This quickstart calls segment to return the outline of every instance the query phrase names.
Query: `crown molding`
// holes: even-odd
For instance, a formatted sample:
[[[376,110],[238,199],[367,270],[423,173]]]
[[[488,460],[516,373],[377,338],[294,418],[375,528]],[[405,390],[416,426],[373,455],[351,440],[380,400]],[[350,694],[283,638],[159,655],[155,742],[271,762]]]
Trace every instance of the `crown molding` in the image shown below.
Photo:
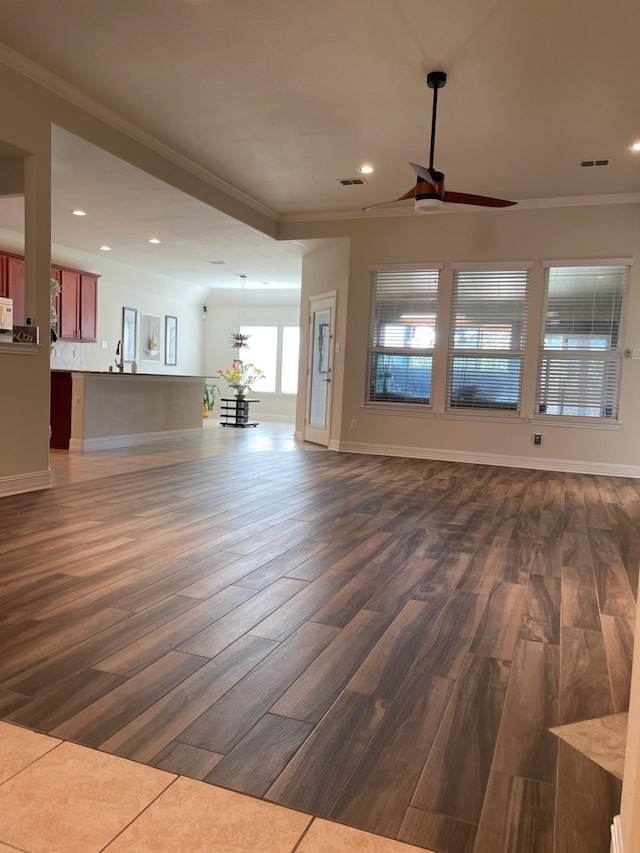
[[[433,215],[438,216],[455,214],[488,213],[499,215],[505,212],[517,212],[521,210],[541,209],[561,207],[596,206],[606,205],[635,204],[640,203],[640,193],[621,193],[615,194],[519,200],[517,206],[500,209],[468,205],[449,204]],[[371,211],[364,213],[360,210],[330,211],[313,213],[287,214],[280,215],[279,222],[283,224],[305,222],[364,219],[416,216],[428,217],[428,214],[416,214],[412,203],[394,208]]]
[[[104,105],[75,86],[14,50],[0,42],[0,62],[121,132],[208,184],[263,215],[274,221],[278,221],[278,213],[215,175]]]

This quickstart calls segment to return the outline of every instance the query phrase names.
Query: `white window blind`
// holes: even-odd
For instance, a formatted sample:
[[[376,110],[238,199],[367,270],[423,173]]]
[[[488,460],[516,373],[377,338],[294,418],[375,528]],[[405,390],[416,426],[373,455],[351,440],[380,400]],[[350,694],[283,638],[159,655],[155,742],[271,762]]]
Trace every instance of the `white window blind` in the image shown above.
[[[528,269],[507,269],[487,270],[457,269],[454,274],[448,370],[447,407],[449,411],[464,411],[519,412],[522,366],[526,327]]]
[[[550,267],[547,272],[544,325],[540,351],[538,412],[542,415],[572,417],[617,418],[619,385],[621,362],[620,341],[621,323],[628,276],[628,266]]]
[[[433,350],[435,344],[439,269],[399,269],[395,270],[379,270],[372,273],[372,304],[367,381],[367,403],[431,404],[431,394]]]

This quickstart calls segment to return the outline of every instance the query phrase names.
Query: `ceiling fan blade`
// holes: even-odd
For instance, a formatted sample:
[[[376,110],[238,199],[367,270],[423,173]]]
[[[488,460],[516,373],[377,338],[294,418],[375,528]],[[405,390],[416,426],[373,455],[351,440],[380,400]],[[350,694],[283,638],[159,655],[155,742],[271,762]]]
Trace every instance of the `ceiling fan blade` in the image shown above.
[[[400,197],[391,201],[370,205],[362,208],[362,212],[366,212],[372,209],[382,206],[395,203],[401,201],[411,198],[415,198],[417,185],[412,187],[409,191]]]
[[[418,164],[410,163],[410,165],[418,177],[424,181],[429,183],[435,186],[435,182],[434,179],[427,168]]]
[[[453,203],[474,205],[499,208],[511,206],[517,204],[517,202],[489,197],[471,194],[445,191],[443,200],[449,203]]]

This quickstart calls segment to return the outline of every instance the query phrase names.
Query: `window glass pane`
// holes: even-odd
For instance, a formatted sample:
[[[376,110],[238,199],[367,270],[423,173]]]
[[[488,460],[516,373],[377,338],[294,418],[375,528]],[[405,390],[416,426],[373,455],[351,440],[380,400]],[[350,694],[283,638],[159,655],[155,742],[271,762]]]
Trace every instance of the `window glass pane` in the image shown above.
[[[521,371],[526,329],[528,274],[526,269],[509,270],[459,270],[455,272],[452,305],[452,316],[448,374],[448,410],[474,409],[479,410],[518,412],[520,407]]]
[[[432,353],[436,340],[439,270],[380,270],[373,274],[373,286],[369,357],[367,383],[367,402],[430,403],[431,391]]]
[[[241,326],[241,332],[250,336],[247,349],[238,350],[237,358],[245,362],[249,362],[264,371],[264,378],[259,379],[253,387],[252,392],[256,394],[268,392],[275,392],[276,386],[277,338],[277,326],[246,326]]]
[[[620,359],[619,343],[628,269],[621,266],[595,266],[591,267],[552,267],[547,271],[545,314],[540,356],[538,413],[547,415],[606,418],[617,417]]]
[[[432,356],[385,354],[376,352],[371,355],[369,401],[402,402],[409,401],[423,403],[430,403],[432,364]]]
[[[299,359],[299,327],[285,326],[283,330],[282,356],[281,379],[281,392],[289,394],[297,394]]]
[[[450,407],[454,409],[492,409],[511,411],[517,411],[519,406],[521,359],[517,357],[513,358],[494,358],[454,356],[452,363],[452,381]]]

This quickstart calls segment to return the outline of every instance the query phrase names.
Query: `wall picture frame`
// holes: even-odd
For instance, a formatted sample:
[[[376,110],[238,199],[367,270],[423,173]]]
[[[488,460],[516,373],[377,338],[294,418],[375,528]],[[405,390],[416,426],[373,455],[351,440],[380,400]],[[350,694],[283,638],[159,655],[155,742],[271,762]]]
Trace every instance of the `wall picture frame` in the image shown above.
[[[122,358],[124,363],[130,363],[134,361],[136,356],[137,340],[137,309],[127,307],[123,307],[122,328]]]
[[[161,356],[161,317],[156,315],[141,314],[140,356],[141,361],[155,362],[159,364]]]
[[[177,317],[170,315],[165,315],[165,365],[170,366],[177,366]]]

